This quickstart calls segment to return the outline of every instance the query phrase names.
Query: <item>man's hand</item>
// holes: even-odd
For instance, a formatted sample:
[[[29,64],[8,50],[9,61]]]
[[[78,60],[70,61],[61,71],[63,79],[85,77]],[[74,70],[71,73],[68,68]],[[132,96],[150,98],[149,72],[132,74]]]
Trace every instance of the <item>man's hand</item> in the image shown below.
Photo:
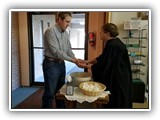
[[[77,66],[78,64],[78,59],[74,58],[73,57],[72,62],[75,63]]]
[[[78,63],[86,63],[86,61],[81,59],[78,59]]]

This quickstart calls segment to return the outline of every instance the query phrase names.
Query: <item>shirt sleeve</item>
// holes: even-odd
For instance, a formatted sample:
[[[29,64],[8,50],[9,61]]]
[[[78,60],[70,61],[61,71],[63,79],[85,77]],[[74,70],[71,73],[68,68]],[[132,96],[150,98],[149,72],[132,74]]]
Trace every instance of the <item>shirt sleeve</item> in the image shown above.
[[[55,57],[59,59],[61,59],[71,61],[72,60],[72,56],[68,55],[68,53],[67,53],[62,50],[60,50],[59,45],[60,44],[56,36],[56,34],[52,29],[51,31],[50,29],[46,31],[45,34],[45,38],[48,45],[48,48],[51,54]]]

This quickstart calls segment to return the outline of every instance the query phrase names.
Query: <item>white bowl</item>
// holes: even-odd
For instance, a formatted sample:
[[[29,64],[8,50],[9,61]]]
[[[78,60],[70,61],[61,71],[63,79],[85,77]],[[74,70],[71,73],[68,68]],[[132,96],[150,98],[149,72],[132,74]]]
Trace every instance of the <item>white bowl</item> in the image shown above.
[[[92,77],[92,74],[87,72],[73,72],[75,73],[71,73],[70,75],[72,78],[74,85],[75,86],[79,86],[80,83],[85,82],[91,81]]]

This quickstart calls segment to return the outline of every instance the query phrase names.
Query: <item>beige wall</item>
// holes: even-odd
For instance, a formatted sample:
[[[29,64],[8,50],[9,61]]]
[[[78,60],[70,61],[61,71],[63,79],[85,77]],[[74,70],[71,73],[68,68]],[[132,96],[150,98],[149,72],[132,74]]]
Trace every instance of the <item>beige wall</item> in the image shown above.
[[[19,12],[19,35],[20,51],[20,57],[21,73],[20,71],[21,76],[20,81],[21,79],[21,86],[28,86],[30,85],[29,80],[29,52],[28,37],[28,33],[27,18],[27,13],[25,12]]]
[[[123,27],[123,23],[125,20],[129,20],[133,17],[137,17],[137,12],[112,12],[111,15],[111,22],[115,23],[118,27],[120,32],[119,35],[120,38],[124,37],[126,34],[124,31]]]
[[[105,14],[104,12],[90,12],[89,15],[88,31],[89,32],[94,32],[96,36],[96,42],[95,46],[92,46],[88,45],[88,60],[89,60],[93,59],[101,54],[103,49],[103,42],[100,38],[99,34],[101,29],[101,26],[104,24]]]

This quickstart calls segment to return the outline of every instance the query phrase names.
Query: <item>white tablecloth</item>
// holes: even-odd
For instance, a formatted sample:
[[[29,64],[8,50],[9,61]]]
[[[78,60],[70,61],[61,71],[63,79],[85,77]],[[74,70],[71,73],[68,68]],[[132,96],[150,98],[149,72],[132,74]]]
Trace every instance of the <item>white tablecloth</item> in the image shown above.
[[[95,101],[96,100],[101,97],[102,98],[106,97],[109,93],[110,95],[110,92],[108,91],[103,91],[100,95],[94,96],[90,96],[84,95],[80,89],[78,88],[80,87],[74,87],[74,94],[72,96],[68,95],[66,95],[66,85],[64,85],[60,90],[60,94],[63,94],[67,99],[68,100],[72,101],[76,101],[80,103],[82,103],[86,101],[90,103]]]

